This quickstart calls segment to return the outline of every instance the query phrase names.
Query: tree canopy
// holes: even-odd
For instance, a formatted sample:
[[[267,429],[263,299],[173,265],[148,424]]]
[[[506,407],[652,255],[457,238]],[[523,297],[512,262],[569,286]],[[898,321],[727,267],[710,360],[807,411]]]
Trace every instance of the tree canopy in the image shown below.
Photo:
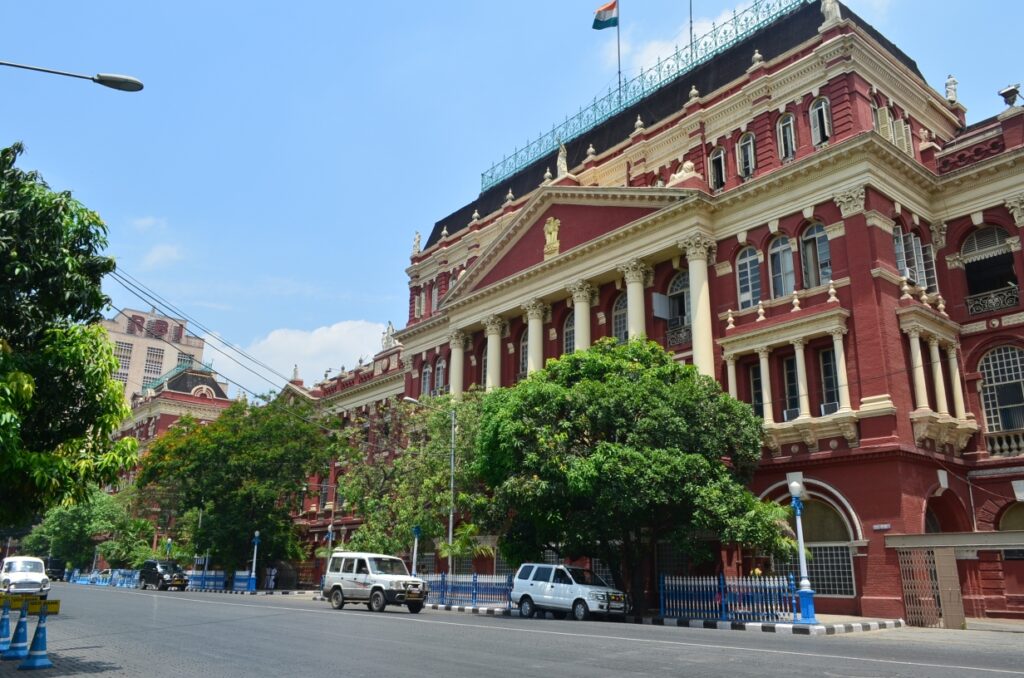
[[[302,558],[291,516],[307,476],[322,469],[330,458],[333,439],[312,416],[310,411],[298,404],[275,401],[259,407],[239,401],[223,411],[218,419],[203,426],[190,417],[183,417],[165,434],[155,441],[143,459],[138,482],[144,503],[147,495],[154,496],[155,505],[183,517],[177,537],[190,539],[193,552],[203,553],[209,548],[212,558],[230,570],[244,566],[251,556],[254,531],[260,531],[260,559],[265,562],[284,558]],[[200,528],[198,517],[200,507],[203,511]]]
[[[696,555],[711,555],[700,535],[713,535],[725,543],[735,543],[781,553],[791,548],[777,526],[787,509],[757,500],[745,487],[760,458],[762,424],[747,405],[728,396],[713,379],[700,375],[694,367],[680,364],[653,342],[600,340],[590,350],[562,356],[514,387],[490,392],[483,401],[477,455],[477,472],[491,492],[488,526],[501,534],[501,551],[514,562],[538,558],[546,548],[568,557],[598,557],[612,568],[617,584],[639,593],[643,555],[653,553],[659,540],[670,541]]]
[[[21,171],[14,165],[23,148],[19,144],[0,150],[0,497],[0,525],[26,521],[54,504],[86,499],[91,485],[111,483],[137,460],[135,439],[110,440],[129,411],[120,385],[111,379],[117,364],[105,331],[96,324],[107,301],[101,290],[101,277],[115,269],[113,259],[99,255],[106,245],[106,228],[99,216],[72,198],[69,192],[52,192],[37,173]]]

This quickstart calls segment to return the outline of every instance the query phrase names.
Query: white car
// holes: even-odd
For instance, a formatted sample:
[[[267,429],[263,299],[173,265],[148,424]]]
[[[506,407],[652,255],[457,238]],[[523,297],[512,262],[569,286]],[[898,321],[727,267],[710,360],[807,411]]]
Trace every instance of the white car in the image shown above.
[[[624,593],[610,586],[599,576],[585,568],[537,563],[524,563],[516,573],[511,593],[511,600],[518,605],[521,617],[532,617],[538,612],[551,611],[556,618],[564,619],[570,611],[574,618],[581,621],[593,614],[605,616],[624,616],[626,609]]]
[[[10,594],[29,594],[38,595],[43,599],[47,599],[51,586],[46,574],[44,562],[41,558],[22,556],[13,556],[4,559],[0,568],[0,584],[3,592]]]
[[[324,581],[323,595],[328,599],[334,609],[342,609],[346,603],[362,602],[372,611],[381,612],[388,605],[405,605],[412,614],[419,613],[425,604],[429,588],[424,580],[410,575],[404,562],[396,557],[380,554],[336,550],[331,555]]]

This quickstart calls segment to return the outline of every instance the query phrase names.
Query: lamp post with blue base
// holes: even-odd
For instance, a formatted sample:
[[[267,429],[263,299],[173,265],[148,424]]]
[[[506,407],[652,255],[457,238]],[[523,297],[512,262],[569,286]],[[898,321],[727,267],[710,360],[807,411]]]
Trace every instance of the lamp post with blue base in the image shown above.
[[[817,624],[814,606],[814,592],[811,588],[807,572],[807,568],[802,526],[802,519],[803,503],[802,498],[804,487],[800,481],[794,480],[788,484],[791,497],[791,502],[795,515],[800,571],[800,579],[798,593],[800,604],[800,615],[795,623],[802,624]]]
[[[255,530],[252,542],[254,546],[252,565],[247,590],[250,592],[256,592],[256,567],[258,548],[260,541],[260,534],[258,530]]]

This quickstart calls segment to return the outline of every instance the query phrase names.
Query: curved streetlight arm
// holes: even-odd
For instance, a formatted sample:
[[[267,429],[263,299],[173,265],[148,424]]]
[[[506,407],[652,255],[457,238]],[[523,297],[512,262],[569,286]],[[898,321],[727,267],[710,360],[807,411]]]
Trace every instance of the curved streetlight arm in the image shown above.
[[[128,76],[112,74],[99,74],[92,76],[45,68],[20,64],[0,60],[0,66],[6,66],[23,69],[89,80],[104,86],[122,91],[134,92],[142,90],[144,86],[142,82],[135,78]]]

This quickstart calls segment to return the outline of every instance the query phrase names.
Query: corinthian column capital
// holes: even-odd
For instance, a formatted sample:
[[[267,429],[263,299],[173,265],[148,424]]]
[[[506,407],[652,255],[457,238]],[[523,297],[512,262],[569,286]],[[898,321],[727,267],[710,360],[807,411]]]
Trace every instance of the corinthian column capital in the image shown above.
[[[452,349],[463,349],[465,346],[466,336],[465,332],[459,329],[454,329],[449,335],[448,340]]]
[[[681,240],[677,243],[678,247],[683,250],[686,254],[688,262],[702,262],[706,263],[715,256],[717,249],[716,244],[714,240],[700,233],[695,233]]]
[[[591,299],[596,289],[590,283],[585,280],[578,280],[569,286],[567,290],[571,295],[575,305],[582,305],[589,308]]]
[[[639,259],[634,259],[619,267],[618,269],[623,275],[627,283],[639,283],[643,284],[652,274],[651,268],[646,263]]]
[[[483,323],[485,327],[486,335],[495,335],[499,336],[502,334],[505,322],[503,318],[495,314],[484,319]]]
[[[540,320],[544,320],[548,307],[540,299],[532,299],[522,307],[529,319]]]

